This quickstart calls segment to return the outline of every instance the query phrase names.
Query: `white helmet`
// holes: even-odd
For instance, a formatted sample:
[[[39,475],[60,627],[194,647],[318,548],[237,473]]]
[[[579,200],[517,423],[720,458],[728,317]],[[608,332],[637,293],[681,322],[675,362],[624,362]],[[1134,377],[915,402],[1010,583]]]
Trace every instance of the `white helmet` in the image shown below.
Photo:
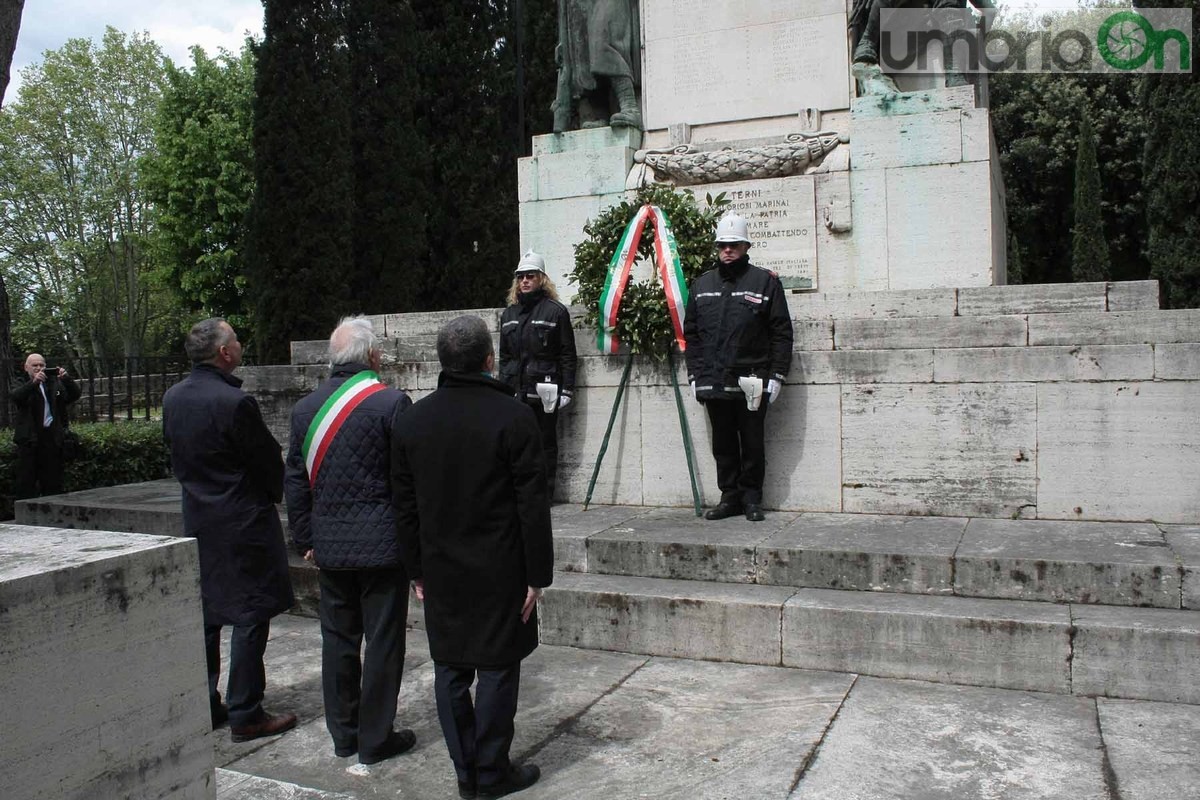
[[[519,274],[527,272],[545,272],[545,262],[542,256],[538,254],[531,249],[524,254],[519,263],[514,274]]]
[[[749,243],[747,223],[744,218],[736,214],[731,213],[721,218],[716,229],[715,242],[719,243],[726,242],[742,242]]]

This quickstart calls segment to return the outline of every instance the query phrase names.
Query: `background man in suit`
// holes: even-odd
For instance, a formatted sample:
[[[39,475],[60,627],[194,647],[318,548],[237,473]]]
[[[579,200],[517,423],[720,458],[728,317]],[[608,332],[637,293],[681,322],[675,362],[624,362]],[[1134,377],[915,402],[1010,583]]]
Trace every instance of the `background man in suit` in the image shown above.
[[[439,718],[463,798],[503,796],[529,787],[541,776],[537,765],[512,766],[509,757],[517,704],[521,661],[537,647],[536,602],[552,579],[553,557],[550,514],[539,430],[532,409],[512,396],[512,388],[490,376],[496,364],[490,334],[480,318],[462,315],[440,329],[436,346],[442,369],[437,390],[397,418],[393,432],[392,481],[402,560],[424,605],[430,652],[435,665],[435,695]],[[474,702],[469,689],[478,677]]]
[[[62,442],[68,423],[68,405],[80,398],[81,390],[64,368],[59,367],[47,373],[45,359],[40,354],[32,353],[25,360],[24,370],[29,378],[10,391],[10,398],[18,410],[13,422],[17,457],[14,493],[16,499],[56,494],[62,492],[63,476]]]
[[[279,733],[296,726],[295,714],[268,715],[262,707],[265,684],[264,656],[271,618],[289,609],[294,602],[282,529],[276,504],[282,500],[284,467],[279,444],[266,427],[255,399],[240,389],[242,381],[231,374],[241,364],[242,348],[233,329],[224,320],[213,318],[195,324],[185,340],[185,350],[194,367],[187,378],[169,389],[163,400],[164,435],[171,452],[172,469],[181,486],[185,535],[198,539],[205,640],[213,728],[229,719],[233,741],[239,742]],[[233,625],[226,707],[218,690],[221,627]]]
[[[360,763],[373,764],[412,749],[416,739],[411,729],[393,730],[404,663],[409,581],[400,563],[389,487],[391,434],[395,417],[412,405],[406,393],[383,385],[378,376],[381,356],[370,321],[361,317],[344,319],[329,338],[331,377],[293,407],[285,482],[290,533],[296,550],[319,568],[323,692],[326,723],[339,758],[358,753]],[[359,658],[365,632],[365,658]]]

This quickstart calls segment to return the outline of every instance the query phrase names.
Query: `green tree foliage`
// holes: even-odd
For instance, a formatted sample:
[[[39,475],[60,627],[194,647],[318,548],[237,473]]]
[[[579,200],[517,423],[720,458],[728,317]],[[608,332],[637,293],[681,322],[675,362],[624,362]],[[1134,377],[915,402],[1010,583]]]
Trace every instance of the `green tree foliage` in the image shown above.
[[[239,55],[222,52],[212,59],[199,47],[192,48],[191,70],[168,66],[166,86],[155,119],[156,152],[145,160],[145,187],[154,205],[155,232],[163,281],[177,292],[180,302],[189,312],[225,317],[242,331],[251,317],[246,281],[245,231],[246,218],[254,190],[253,153],[251,144],[254,59],[249,42]]]
[[[353,256],[353,166],[350,143],[351,118],[348,93],[348,62],[341,4],[333,0],[265,0],[264,41],[258,46],[253,139],[257,190],[250,215],[249,278],[254,304],[254,352],[263,362],[286,360],[289,341],[324,338],[338,318],[352,309],[349,281]]]
[[[0,112],[0,261],[11,286],[19,287],[14,314],[14,334],[20,337],[36,306],[38,324],[50,323],[55,333],[51,341],[39,340],[38,347],[66,346],[76,353],[139,355],[151,326],[171,303],[146,280],[152,266],[148,241],[151,223],[147,199],[140,183],[139,161],[153,150],[152,119],[164,81],[166,61],[157,45],[143,35],[127,36],[109,27],[99,47],[87,40],[73,39],[24,72],[19,98]]]
[[[1200,129],[1196,126],[1200,116],[1200,83],[1194,70],[1191,74],[1145,76],[1141,107],[1148,133],[1144,154],[1148,234],[1147,253],[1151,266],[1151,276],[1159,280],[1167,307],[1200,307],[1200,195]],[[1193,59],[1196,54],[1194,46],[1200,27],[1200,17],[1195,0],[1174,0],[1146,4],[1192,8]]]
[[[1101,208],[1102,187],[1096,153],[1095,136],[1087,109],[1083,108],[1080,113],[1077,153],[1074,178],[1073,224],[1072,231],[1072,276],[1076,282],[1103,281],[1108,279],[1110,271],[1110,261]]]

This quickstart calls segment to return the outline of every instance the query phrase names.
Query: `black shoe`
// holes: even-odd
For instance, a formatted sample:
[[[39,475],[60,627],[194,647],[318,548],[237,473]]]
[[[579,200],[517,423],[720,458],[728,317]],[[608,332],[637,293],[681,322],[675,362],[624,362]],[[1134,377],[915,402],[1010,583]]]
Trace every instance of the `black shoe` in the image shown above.
[[[765,516],[761,508],[758,504],[751,504],[747,503],[745,507],[745,516],[747,520],[754,522],[763,521],[765,520]]]
[[[458,781],[458,791],[459,797],[463,800],[474,800],[477,796],[477,792],[476,785],[473,783]]]
[[[743,513],[743,509],[742,505],[737,503],[722,502],[705,512],[704,518],[708,520],[719,520],[739,515]]]
[[[392,731],[382,749],[374,754],[359,753],[359,763],[366,765],[374,764],[401,754],[411,749],[415,744],[416,740],[413,731],[409,729],[404,729],[397,731]]]
[[[540,777],[540,768],[534,764],[527,764],[519,767],[511,767],[506,777],[501,781],[495,784],[478,787],[476,796],[480,798],[497,798],[521,791],[535,784]]]
[[[210,707],[212,726],[213,730],[218,729],[228,721],[229,715],[228,707],[224,703]]]
[[[355,755],[358,751],[358,747],[357,740],[353,740],[345,744],[339,744],[335,743],[335,755],[340,758],[345,758]]]

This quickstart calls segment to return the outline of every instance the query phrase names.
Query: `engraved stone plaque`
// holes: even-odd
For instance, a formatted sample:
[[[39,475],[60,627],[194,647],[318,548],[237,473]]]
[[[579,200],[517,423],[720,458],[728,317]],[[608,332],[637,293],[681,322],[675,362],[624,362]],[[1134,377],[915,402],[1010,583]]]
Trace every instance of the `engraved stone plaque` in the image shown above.
[[[817,227],[815,197],[815,180],[811,175],[784,178],[701,185],[687,188],[694,193],[698,204],[704,207],[707,193],[716,198],[722,191],[732,203],[725,210],[743,216],[747,221],[751,242],[750,259],[753,264],[777,273],[786,289],[816,289]]]
[[[646,129],[660,129],[676,123],[699,124],[798,114],[803,107],[826,110],[849,108],[848,52],[845,5],[837,0],[809,0],[801,3],[773,0],[643,0],[643,35],[645,46],[643,86]]]

